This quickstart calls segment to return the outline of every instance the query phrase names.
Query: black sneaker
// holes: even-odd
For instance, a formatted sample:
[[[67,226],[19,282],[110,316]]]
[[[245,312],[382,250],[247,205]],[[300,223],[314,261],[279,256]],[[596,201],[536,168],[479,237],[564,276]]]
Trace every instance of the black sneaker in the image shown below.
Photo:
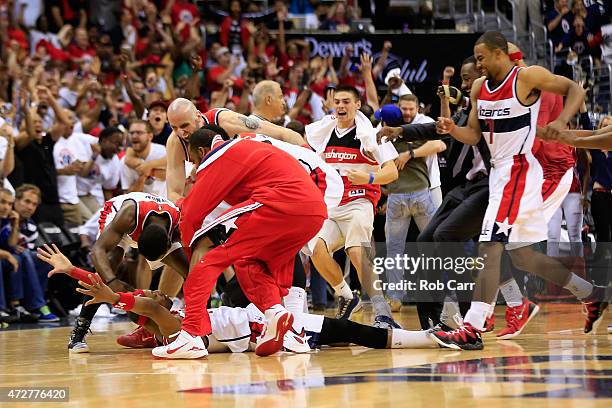
[[[81,317],[77,317],[74,328],[70,335],[68,347],[70,353],[85,353],[89,352],[89,348],[85,340],[86,335],[90,332],[89,326],[90,328],[91,321]]]
[[[13,308],[10,312],[11,315],[15,317],[15,321],[21,323],[37,323],[39,320],[37,316],[32,314],[26,310],[23,306],[19,305]]]
[[[10,314],[5,310],[0,310],[0,322],[5,323],[14,323],[18,320],[18,316]]]
[[[353,291],[353,299],[347,299],[341,296],[338,297],[338,307],[337,312],[335,318],[338,319],[349,319],[352,315],[352,314],[360,309],[360,300],[358,296],[356,291]]]
[[[377,317],[376,315],[373,325],[373,327],[388,329],[401,329],[402,327],[396,322],[395,322],[393,318],[385,315],[378,315]]]
[[[480,350],[484,348],[481,336],[481,332],[466,322],[465,326],[459,328],[451,331],[440,331],[432,332],[431,334],[436,342],[442,346],[453,349],[460,350]]]

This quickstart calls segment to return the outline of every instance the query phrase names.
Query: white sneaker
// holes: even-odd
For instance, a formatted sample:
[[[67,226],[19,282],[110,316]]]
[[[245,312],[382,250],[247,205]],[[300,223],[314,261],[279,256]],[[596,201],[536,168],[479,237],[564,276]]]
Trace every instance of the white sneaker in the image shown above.
[[[207,356],[208,352],[204,343],[200,336],[193,336],[182,329],[179,334],[173,342],[165,346],[156,347],[152,351],[153,357],[164,359],[199,359]]]
[[[306,336],[306,332],[302,326],[301,332],[297,332],[294,327],[291,327],[284,336],[283,343],[283,347],[288,351],[296,353],[307,353],[311,351],[308,341],[310,338],[310,336]]]
[[[277,305],[265,311],[266,322],[262,334],[258,339],[255,351],[256,355],[261,356],[267,356],[278,352],[282,347],[285,334],[291,329],[294,319],[293,315],[283,307],[279,305]]]

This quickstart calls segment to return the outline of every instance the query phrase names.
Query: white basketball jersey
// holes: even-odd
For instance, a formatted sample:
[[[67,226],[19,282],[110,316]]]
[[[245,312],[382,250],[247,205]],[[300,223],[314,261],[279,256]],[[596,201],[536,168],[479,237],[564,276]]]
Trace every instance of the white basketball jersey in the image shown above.
[[[489,80],[483,82],[477,101],[477,112],[482,134],[486,141],[490,150],[492,162],[511,158],[516,155],[531,153],[536,133],[537,121],[541,98],[528,106],[521,103],[516,95],[517,81],[521,68],[515,66],[507,75],[505,79],[494,89],[490,89]]]

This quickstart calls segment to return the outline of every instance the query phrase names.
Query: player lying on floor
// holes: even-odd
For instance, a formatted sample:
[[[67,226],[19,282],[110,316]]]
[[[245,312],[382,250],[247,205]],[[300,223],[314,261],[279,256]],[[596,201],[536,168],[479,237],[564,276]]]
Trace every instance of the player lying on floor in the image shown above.
[[[49,274],[64,273],[78,280],[82,287],[75,290],[92,297],[86,304],[108,303],[116,307],[149,319],[144,326],[162,343],[168,343],[181,330],[182,316],[181,312],[170,312],[171,299],[158,291],[141,290],[115,293],[98,275],[75,267],[59,250],[55,245],[51,247],[46,245],[38,250],[38,257],[43,261],[48,263],[54,268]],[[372,348],[426,348],[437,347],[437,344],[431,337],[428,331],[410,331],[399,329],[390,330],[368,326],[346,320],[333,319],[318,315],[296,313],[293,327],[284,338],[284,349],[296,352],[306,352],[324,345],[339,343],[350,343]],[[209,352],[242,352],[254,349],[256,338],[260,335],[265,319],[263,313],[251,304],[245,308],[232,308],[223,306],[217,309],[209,309],[213,334],[204,339]]]

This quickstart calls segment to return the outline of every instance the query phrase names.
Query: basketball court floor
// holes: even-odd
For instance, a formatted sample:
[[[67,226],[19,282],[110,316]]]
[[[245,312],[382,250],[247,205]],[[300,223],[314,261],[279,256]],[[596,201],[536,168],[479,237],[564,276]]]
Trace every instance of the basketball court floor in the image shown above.
[[[543,304],[540,312],[528,326],[525,333],[512,341],[496,341],[494,334],[486,334],[484,351],[459,351],[435,348],[424,350],[372,350],[360,347],[329,348],[307,354],[282,354],[261,358],[252,353],[211,355],[205,360],[183,361],[154,360],[149,351],[124,349],[114,342],[117,336],[131,330],[134,326],[127,322],[92,325],[93,334],[88,337],[91,353],[68,355],[66,347],[70,327],[64,327],[27,330],[0,330],[0,386],[13,388],[26,387],[65,387],[69,389],[68,402],[57,403],[23,402],[18,403],[0,402],[0,407],[50,407],[54,406],[87,407],[255,407],[270,408],[317,407],[470,407],[612,407],[612,335],[606,334],[606,326],[612,322],[608,313],[597,335],[582,335],[583,317],[578,304]],[[405,308],[395,317],[407,328],[416,328],[417,320],[414,308]],[[497,329],[503,324],[503,306],[496,309]],[[356,321],[371,318],[365,313],[356,315]]]

